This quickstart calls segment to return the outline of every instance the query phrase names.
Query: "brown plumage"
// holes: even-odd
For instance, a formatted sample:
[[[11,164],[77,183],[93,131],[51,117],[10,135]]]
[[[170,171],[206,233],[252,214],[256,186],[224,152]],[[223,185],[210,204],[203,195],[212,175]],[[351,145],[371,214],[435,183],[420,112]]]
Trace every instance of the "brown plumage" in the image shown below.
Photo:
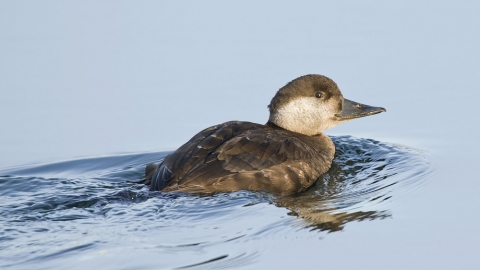
[[[334,158],[335,148],[331,139],[320,131],[345,121],[346,116],[342,114],[344,99],[336,84],[328,78],[320,75],[308,75],[296,79],[279,90],[270,104],[270,118],[266,125],[247,122],[231,121],[208,128],[200,132],[174,152],[166,157],[158,167],[150,164],[146,168],[146,184],[151,184],[151,190],[178,191],[193,193],[203,193],[226,192],[242,190],[268,191],[280,195],[289,195],[304,191],[314,183],[319,176],[328,171]],[[355,114],[357,118],[386,110],[362,105],[369,109]],[[352,118],[353,113],[349,112],[348,119]],[[359,103],[353,103],[358,107]]]

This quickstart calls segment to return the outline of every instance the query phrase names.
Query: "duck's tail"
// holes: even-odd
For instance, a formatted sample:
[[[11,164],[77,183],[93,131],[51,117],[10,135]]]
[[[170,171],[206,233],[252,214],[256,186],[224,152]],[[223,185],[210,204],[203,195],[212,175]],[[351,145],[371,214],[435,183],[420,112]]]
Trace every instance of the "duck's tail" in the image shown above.
[[[171,171],[165,166],[164,167],[162,162],[158,167],[158,169],[157,170],[157,166],[150,176],[150,179],[147,180],[148,175],[146,178],[146,182],[149,181],[151,191],[160,191],[168,185],[173,178],[173,175]],[[146,175],[148,170],[148,164],[146,170]]]

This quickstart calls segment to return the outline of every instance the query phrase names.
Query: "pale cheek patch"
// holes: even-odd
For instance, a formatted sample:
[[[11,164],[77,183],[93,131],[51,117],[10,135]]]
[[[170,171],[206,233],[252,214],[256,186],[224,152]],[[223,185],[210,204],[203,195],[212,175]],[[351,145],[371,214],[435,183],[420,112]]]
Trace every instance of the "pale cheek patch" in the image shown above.
[[[337,122],[333,120],[333,116],[335,115],[334,104],[325,103],[320,101],[316,98],[312,97],[302,97],[291,101],[274,112],[270,116],[270,121],[277,125],[289,130],[309,135],[317,134],[324,130],[332,127],[338,124]]]

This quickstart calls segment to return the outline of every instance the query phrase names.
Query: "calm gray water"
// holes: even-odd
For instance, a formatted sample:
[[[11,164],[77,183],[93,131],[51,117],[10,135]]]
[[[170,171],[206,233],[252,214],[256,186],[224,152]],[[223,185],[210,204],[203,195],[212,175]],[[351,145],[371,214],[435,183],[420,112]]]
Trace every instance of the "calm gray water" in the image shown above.
[[[292,1],[183,2],[173,1],[60,1],[24,2],[0,1],[0,269],[53,269],[101,267],[107,269],[167,269],[187,267],[194,269],[257,268],[355,269],[479,269],[480,185],[477,171],[480,131],[476,118],[480,113],[480,30],[479,3],[472,1]],[[262,193],[239,192],[205,197],[148,191],[144,186],[127,184],[127,180],[141,180],[144,164],[158,161],[205,127],[231,120],[265,123],[269,115],[266,107],[276,91],[292,78],[311,73],[323,74],[335,80],[347,99],[387,108],[386,113],[352,121],[327,131],[338,146],[334,167],[310,190],[295,197],[284,198]]]

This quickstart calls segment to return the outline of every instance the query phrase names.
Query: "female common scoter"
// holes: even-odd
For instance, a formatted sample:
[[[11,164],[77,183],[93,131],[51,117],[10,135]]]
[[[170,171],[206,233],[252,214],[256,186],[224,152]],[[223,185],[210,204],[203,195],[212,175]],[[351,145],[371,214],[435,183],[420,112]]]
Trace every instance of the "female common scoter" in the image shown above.
[[[150,190],[177,191],[196,193],[228,192],[242,190],[266,191],[281,195],[290,195],[304,191],[330,168],[335,152],[335,145],[322,131],[352,119],[385,112],[384,108],[368,106],[345,99],[334,81],[322,75],[306,75],[289,82],[276,93],[268,107],[270,112],[269,121],[264,125],[248,122],[231,121],[208,128],[200,132],[174,152],[166,157],[159,165],[147,164],[145,184],[150,184]]]

